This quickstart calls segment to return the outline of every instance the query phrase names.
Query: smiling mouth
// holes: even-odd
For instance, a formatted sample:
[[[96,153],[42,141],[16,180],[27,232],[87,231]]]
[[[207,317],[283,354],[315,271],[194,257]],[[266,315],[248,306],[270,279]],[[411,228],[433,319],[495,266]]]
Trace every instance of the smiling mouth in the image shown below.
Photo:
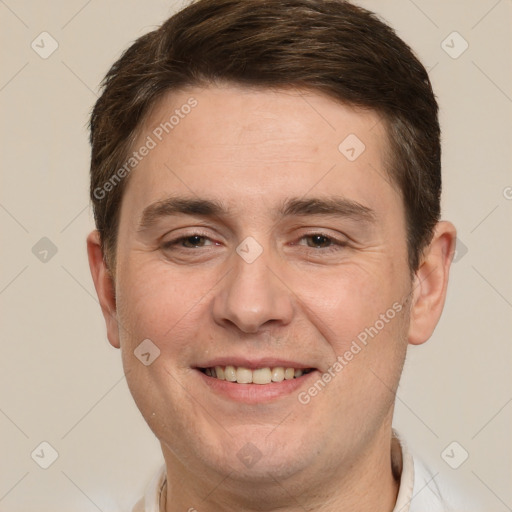
[[[209,377],[234,383],[243,384],[259,384],[261,385],[296,379],[313,371],[313,368],[303,368],[297,369],[289,367],[266,367],[253,369],[228,365],[226,366],[219,366],[197,369]]]

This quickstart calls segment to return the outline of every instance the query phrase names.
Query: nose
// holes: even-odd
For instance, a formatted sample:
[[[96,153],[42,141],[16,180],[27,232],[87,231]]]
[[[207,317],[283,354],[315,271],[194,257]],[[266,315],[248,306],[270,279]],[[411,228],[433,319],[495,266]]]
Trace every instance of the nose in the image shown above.
[[[272,264],[264,251],[256,260],[250,263],[246,261],[236,253],[233,254],[233,268],[221,282],[221,286],[214,300],[213,311],[216,323],[225,327],[229,325],[235,326],[244,333],[257,333],[263,326],[267,327],[271,324],[286,325],[290,323],[293,315],[293,294],[282,277],[278,264]]]

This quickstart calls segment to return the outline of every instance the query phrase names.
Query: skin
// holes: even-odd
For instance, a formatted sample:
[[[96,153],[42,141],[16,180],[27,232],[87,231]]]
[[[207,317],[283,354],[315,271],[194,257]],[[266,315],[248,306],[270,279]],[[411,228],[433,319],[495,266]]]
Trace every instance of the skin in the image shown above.
[[[384,126],[376,113],[343,106],[318,93],[292,90],[277,91],[218,85],[172,92],[156,104],[144,122],[133,148],[139,148],[154,129],[192,96],[199,103],[139,164],[129,177],[121,208],[116,268],[111,271],[105,265],[97,231],[90,234],[87,241],[91,271],[105,318],[109,343],[121,349],[126,377],[136,403],[161,443],[173,496],[164,504],[167,512],[196,508],[200,511],[243,510],[392,511],[399,487],[392,473],[390,449],[394,400],[408,344],[421,344],[431,336],[443,308],[456,229],[449,222],[440,222],[413,278],[408,267],[405,216],[401,195],[386,173],[384,156],[388,145]],[[216,357],[240,357],[251,361],[267,358],[285,359],[314,369],[292,392],[268,399],[256,384],[259,402],[234,399],[211,388],[196,368]],[[288,198],[337,198],[353,201],[372,211],[371,219],[358,216],[310,215],[279,216],[276,211]],[[140,230],[141,215],[148,206],[172,196],[222,201],[230,215],[166,215]],[[395,305],[403,307],[306,405],[297,400],[300,392],[306,391],[349,349],[356,337]],[[349,161],[337,147],[350,134],[355,134],[367,147],[355,161]],[[160,357],[146,367],[133,354],[143,339],[149,339],[160,349]],[[253,237],[264,251],[250,264],[235,251],[246,237]],[[260,457],[249,468],[237,454],[249,442]],[[200,238],[185,238],[169,248],[164,243],[199,233]]]

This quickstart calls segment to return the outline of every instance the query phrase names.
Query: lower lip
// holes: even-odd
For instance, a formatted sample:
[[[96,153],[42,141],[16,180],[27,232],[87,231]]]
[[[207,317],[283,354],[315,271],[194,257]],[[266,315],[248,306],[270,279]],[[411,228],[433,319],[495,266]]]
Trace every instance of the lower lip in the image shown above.
[[[195,370],[199,375],[202,380],[211,390],[232,400],[250,404],[254,404],[266,402],[279,399],[287,396],[298,390],[302,386],[307,384],[318,372],[312,371],[298,378],[265,384],[240,384],[208,376],[199,370]]]

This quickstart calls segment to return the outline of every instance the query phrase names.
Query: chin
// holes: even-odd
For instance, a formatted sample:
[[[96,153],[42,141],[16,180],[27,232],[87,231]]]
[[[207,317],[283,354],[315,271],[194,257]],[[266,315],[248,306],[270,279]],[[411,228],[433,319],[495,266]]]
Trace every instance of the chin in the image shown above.
[[[275,484],[276,481],[283,481],[290,478],[306,469],[308,465],[301,457],[299,460],[296,453],[282,453],[267,455],[263,454],[246,464],[236,459],[236,463],[232,458],[225,459],[222,463],[213,465],[212,469],[224,474],[229,474],[230,480],[240,483],[248,483]]]
[[[314,460],[316,451],[306,433],[290,432],[290,428],[275,426],[271,428],[248,427],[244,429],[240,427],[236,429],[238,435],[233,435],[230,445],[224,448],[223,453],[219,453],[219,457],[224,459],[224,465],[235,472],[229,477],[238,481],[271,482],[288,478],[306,468],[309,464],[308,459]],[[234,454],[226,458],[227,453]]]

